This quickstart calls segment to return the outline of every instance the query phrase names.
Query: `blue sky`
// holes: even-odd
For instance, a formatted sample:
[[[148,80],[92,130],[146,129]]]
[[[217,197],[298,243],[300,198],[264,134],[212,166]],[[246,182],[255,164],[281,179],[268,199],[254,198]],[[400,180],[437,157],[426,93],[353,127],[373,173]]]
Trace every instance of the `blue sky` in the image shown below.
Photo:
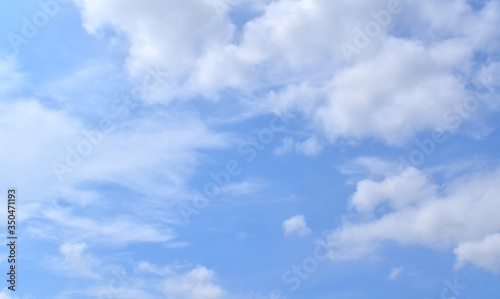
[[[500,1],[366,0],[337,1],[317,0],[72,0],[0,1],[0,138],[0,190],[17,187],[18,242],[17,289],[13,292],[3,283],[0,299],[57,298],[281,299],[436,298],[497,298],[500,293],[500,199],[499,111],[500,63]],[[7,249],[3,248],[0,268],[8,270]]]

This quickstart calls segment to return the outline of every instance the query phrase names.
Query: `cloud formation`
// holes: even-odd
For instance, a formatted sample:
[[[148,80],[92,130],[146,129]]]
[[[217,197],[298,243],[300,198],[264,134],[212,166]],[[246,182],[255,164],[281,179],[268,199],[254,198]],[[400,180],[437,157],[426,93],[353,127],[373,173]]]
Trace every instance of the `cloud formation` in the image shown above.
[[[500,13],[497,1],[489,1],[480,9],[462,0],[436,1],[405,1],[391,0],[335,2],[322,0],[272,1],[263,7],[262,13],[250,20],[241,28],[236,28],[228,16],[230,9],[218,13],[213,1],[156,1],[135,7],[133,3],[126,5],[114,0],[78,0],[87,30],[92,33],[109,26],[130,39],[131,43],[127,65],[132,76],[143,73],[147,67],[156,66],[176,72],[170,74],[167,84],[169,92],[156,100],[169,100],[183,93],[191,95],[199,94],[217,100],[221,91],[230,88],[246,95],[259,90],[268,90],[263,100],[255,99],[256,104],[267,109],[294,109],[302,112],[313,126],[334,142],[340,138],[362,139],[372,136],[391,144],[403,143],[418,132],[434,129],[453,131],[457,128],[445,114],[472,93],[468,88],[471,82],[477,88],[483,88],[477,69],[494,67],[495,61],[477,61],[475,52],[494,53],[498,48],[498,43],[489,43],[498,39],[500,32],[494,21]],[[366,44],[347,61],[341,45],[364,39]],[[444,20],[436,11],[448,11],[449,17]],[[369,36],[372,26],[378,26],[377,34]],[[183,31],[168,29],[183,27]]]
[[[349,204],[354,210],[354,220],[346,220],[344,224],[329,235],[329,245],[333,247],[331,258],[338,260],[358,258],[371,254],[386,241],[392,240],[405,245],[421,245],[439,249],[452,249],[457,257],[457,268],[470,263],[493,272],[500,271],[498,248],[498,230],[500,230],[500,221],[494,214],[500,207],[500,203],[495,195],[499,191],[500,170],[483,171],[467,174],[452,180],[442,186],[432,182],[429,177],[422,172],[414,169],[414,174],[406,179],[391,177],[382,181],[364,180],[358,183],[356,192],[352,196]],[[395,184],[388,183],[392,179]]]
[[[296,235],[300,237],[302,237],[306,236],[311,233],[311,229],[308,227],[304,216],[302,215],[297,215],[285,220],[282,224],[282,228],[283,226],[285,236],[292,235]]]
[[[404,270],[404,267],[402,266],[396,268],[392,268],[388,277],[389,280],[394,280],[400,276]]]

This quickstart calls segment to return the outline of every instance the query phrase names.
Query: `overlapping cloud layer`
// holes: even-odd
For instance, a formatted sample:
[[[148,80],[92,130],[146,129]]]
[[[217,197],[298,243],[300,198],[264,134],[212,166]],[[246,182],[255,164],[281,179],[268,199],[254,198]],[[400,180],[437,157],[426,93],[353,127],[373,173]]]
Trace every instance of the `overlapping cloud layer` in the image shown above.
[[[128,76],[139,86],[153,69],[161,71],[163,83],[140,98],[150,110],[153,104],[170,111],[152,118],[137,114],[120,123],[116,131],[109,135],[89,128],[88,121],[68,106],[83,107],[82,103],[66,103],[52,108],[33,98],[4,101],[0,110],[0,134],[12,142],[0,148],[3,166],[13,170],[0,179],[14,182],[27,193],[24,214],[31,235],[40,237],[55,236],[61,243],[58,271],[74,270],[94,280],[94,259],[84,251],[99,243],[115,246],[139,242],[171,242],[175,237],[172,206],[186,198],[187,184],[200,160],[202,150],[226,148],[232,141],[231,135],[218,132],[196,113],[168,110],[169,105],[185,102],[210,101],[215,104],[227,94],[234,94],[238,114],[244,115],[250,105],[256,114],[287,110],[299,113],[312,136],[301,143],[288,138],[274,153],[279,156],[294,151],[312,156],[341,141],[357,142],[373,138],[389,146],[400,146],[421,132],[459,132],[461,124],[497,110],[500,79],[500,27],[500,5],[499,1],[433,0],[363,0],[341,1],[319,0],[232,1],[228,0],[164,0],[154,1],[112,0],[74,0],[82,15],[83,25],[88,33],[125,41],[128,53],[124,65]],[[480,170],[440,185],[424,171],[411,168],[414,174],[404,179],[393,174],[380,179],[360,180],[349,202],[353,216],[328,237],[334,259],[358,258],[371,253],[388,240],[451,250],[457,255],[456,268],[472,263],[493,272],[500,272],[500,223],[497,216],[500,173],[498,169]],[[201,266],[182,272],[159,268],[143,262],[135,270],[139,276],[148,273],[162,287],[153,294],[145,290],[145,277],[129,287],[113,288],[119,298],[151,298],[157,294],[183,298],[230,298],[230,294],[214,282],[215,273]],[[16,70],[15,58],[0,61],[0,96],[23,85],[23,75]],[[85,188],[90,183],[111,185],[128,192],[119,203],[101,200],[107,196],[99,187]],[[301,217],[284,224],[286,234],[306,235],[311,232]],[[121,216],[107,221],[104,229],[98,229],[97,207],[104,213],[117,207],[123,208]],[[76,162],[72,152],[83,151],[83,142],[92,145],[92,152]],[[232,13],[244,7],[246,22],[237,24]],[[384,164],[376,159],[367,159],[364,166],[385,168]],[[132,206],[139,199],[145,208],[139,211]],[[62,84],[53,84],[54,91],[57,95]],[[65,168],[56,163],[79,165]],[[104,291],[98,286],[92,292]],[[44,213],[36,213],[42,205]]]
[[[492,89],[492,76],[498,73],[499,27],[500,7],[498,1],[486,1],[481,5],[461,0],[435,1],[369,1],[283,0],[270,2],[240,29],[231,22],[230,9],[221,13],[215,1],[154,1],[143,3],[114,1],[78,0],[87,30],[93,33],[109,25],[131,42],[127,66],[132,77],[137,76],[149,65],[159,66],[169,73],[171,93],[158,97],[158,101],[166,102],[178,97],[198,95],[216,99],[217,93],[230,88],[249,95],[260,93],[263,97],[254,99],[255,105],[269,109],[290,109],[300,111],[313,126],[333,142],[339,138],[358,139],[374,137],[390,144],[400,144],[422,131],[455,131],[464,119],[465,100],[484,88]],[[491,246],[497,244],[495,234],[500,228],[494,216],[484,225],[484,216],[498,209],[495,197],[498,172],[474,175],[462,186],[448,185],[443,193],[421,172],[395,187],[382,182],[361,181],[350,203],[358,213],[371,212],[383,203],[395,209],[372,222],[347,224],[331,236],[331,241],[340,247],[345,247],[345,256],[366,252],[373,243],[387,239],[394,239],[404,243],[420,243],[431,246],[455,246],[459,266],[468,260],[491,270],[494,264],[475,259],[472,252],[489,252],[492,262],[498,259]],[[488,100],[475,104],[487,109],[496,109],[498,102],[489,96]]]
[[[270,2],[239,30],[230,20],[230,9],[221,14],[216,1],[152,1],[139,4],[135,2],[80,0],[85,27],[91,32],[110,27],[128,38],[130,47],[127,65],[132,76],[140,76],[148,66],[159,66],[169,74],[169,90],[156,100],[167,101],[173,98],[199,94],[215,99],[218,92],[231,88],[249,94],[260,91],[264,99],[255,99],[255,104],[273,109],[296,109],[303,112],[314,124],[333,140],[341,137],[352,138],[376,137],[391,143],[399,142],[419,131],[433,129],[450,130],[454,129],[444,116],[447,110],[460,103],[471,93],[470,83],[482,89],[480,71],[490,66],[498,67],[493,58],[498,50],[499,30],[497,24],[499,13],[498,1],[488,1],[480,8],[463,0],[431,1],[363,0],[334,2],[325,0],[281,1]],[[347,52],[342,48],[346,45],[356,47],[355,51]],[[446,17],[437,12],[446,11]]]

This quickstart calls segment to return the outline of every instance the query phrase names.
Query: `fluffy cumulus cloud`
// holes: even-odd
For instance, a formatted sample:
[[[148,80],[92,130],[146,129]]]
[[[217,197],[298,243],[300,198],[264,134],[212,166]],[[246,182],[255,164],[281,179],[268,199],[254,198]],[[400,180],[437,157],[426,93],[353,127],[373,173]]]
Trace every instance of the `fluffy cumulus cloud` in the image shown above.
[[[165,293],[176,298],[189,299],[201,298],[208,299],[218,299],[223,297],[224,293],[223,289],[213,283],[214,277],[214,272],[203,267],[198,267],[179,277],[168,278],[164,283],[164,287]]]
[[[457,257],[457,268],[470,263],[494,272],[500,270],[498,250],[498,230],[500,230],[500,220],[495,215],[500,206],[496,195],[499,191],[500,170],[480,171],[458,177],[442,186],[432,182],[430,178],[420,171],[413,169],[413,173],[405,178],[391,177],[382,181],[366,180],[358,183],[356,192],[351,197],[350,204],[354,211],[354,215],[329,236],[329,244],[332,248],[332,259],[358,258],[372,253],[385,241],[392,240],[407,245],[417,244],[440,249],[453,249]]]
[[[457,256],[456,268],[460,268],[467,263],[472,263],[496,273],[500,272],[500,233],[491,233],[483,238],[482,240],[467,242],[459,245],[454,251]]]
[[[170,0],[136,3],[113,0],[75,0],[81,11],[86,29],[97,35],[102,29],[111,28],[128,39],[130,47],[126,65],[130,75],[137,79],[152,66],[161,68],[167,74],[166,89],[155,98],[162,103],[181,96],[200,95],[217,100],[220,92],[229,88],[243,94],[263,110],[299,110],[315,131],[314,136],[300,143],[288,138],[275,151],[276,156],[294,151],[307,155],[316,155],[323,150],[322,137],[334,142],[344,138],[359,140],[374,137],[392,145],[402,145],[419,132],[428,130],[455,131],[480,107],[498,107],[491,96],[483,96],[495,92],[494,86],[498,85],[498,57],[500,29],[497,23],[500,13],[499,1],[485,1],[479,4],[463,0],[430,1],[366,0],[344,1],[310,0],[289,0],[263,1],[245,24],[236,26],[230,16],[231,10],[247,1],[227,2],[202,0],[184,1]],[[469,262],[485,267],[485,262],[472,257],[479,253],[494,266],[495,231],[500,229],[499,223],[491,213],[498,208],[493,196],[499,171],[480,173],[444,186],[433,183],[425,173],[414,169],[411,179],[402,180],[389,176],[382,180],[368,179],[360,181],[348,204],[364,221],[346,223],[329,237],[331,245],[337,247],[334,257],[347,258],[367,254],[383,240],[396,240],[406,244],[423,244],[428,246],[454,248],[459,266]],[[283,222],[284,234],[306,235],[309,231],[302,215]],[[363,161],[379,169],[388,167],[374,161]],[[111,163],[118,152],[108,151]],[[117,173],[107,172],[106,177],[121,177]],[[478,221],[490,214],[491,221]],[[255,91],[264,96],[253,99]],[[105,164],[101,169],[112,169]],[[138,182],[130,180],[132,186]]]
[[[443,114],[447,109],[465,98],[465,88],[457,78],[447,71],[436,66],[436,62],[420,42],[407,41],[390,37],[386,42],[378,55],[372,59],[341,72],[325,86],[327,97],[327,104],[321,107],[317,111],[322,126],[332,138],[339,136],[353,136],[359,138],[379,135],[390,142],[397,142],[399,138],[410,136],[415,132],[427,129],[448,129],[452,125],[447,125]]]
[[[392,144],[399,144],[417,132],[428,129],[455,130],[456,124],[447,113],[471,94],[470,83],[481,89],[485,83],[491,85],[491,80],[478,80],[479,69],[493,67],[497,62],[493,59],[479,60],[476,53],[493,54],[498,52],[499,29],[496,25],[500,10],[498,1],[487,1],[480,8],[464,0],[430,1],[364,0],[337,2],[322,0],[290,0],[270,1],[240,28],[236,27],[228,16],[232,8],[247,3],[243,1],[220,7],[217,1],[158,1],[125,4],[114,0],[78,0],[87,30],[93,33],[108,26],[125,35],[130,41],[128,64],[131,76],[136,76],[148,67],[155,66],[171,71],[168,91],[159,100],[170,99],[181,93],[203,95],[218,99],[218,92],[229,87],[248,94],[264,88],[274,90],[262,99],[256,99],[260,107],[271,109],[296,109],[302,111],[316,128],[333,141],[339,138],[362,138],[374,136]],[[447,11],[447,19],[437,12]]]
[[[105,48],[120,57],[125,44],[126,58],[122,64],[94,62],[62,79],[40,83],[38,98],[14,96],[29,78],[18,72],[15,58],[0,56],[0,95],[6,99],[0,103],[0,164],[9,171],[0,172],[0,182],[22,189],[21,218],[26,236],[58,243],[57,257],[51,259],[54,268],[68,277],[92,282],[82,295],[121,298],[172,298],[185,299],[268,298],[258,294],[233,294],[219,281],[214,271],[203,266],[159,266],[143,262],[129,268],[130,281],[106,285],[106,262],[95,257],[93,249],[122,248],[132,243],[160,243],[166,247],[176,239],[177,205],[190,197],[190,184],[196,179],[206,151],[226,149],[234,142],[234,135],[215,130],[215,125],[228,123],[210,112],[229,113],[237,131],[244,116],[283,111],[294,113],[303,121],[294,136],[286,138],[274,150],[275,156],[293,153],[317,157],[333,144],[350,144],[369,139],[391,146],[402,146],[418,133],[432,131],[460,133],[460,126],[500,107],[497,94],[500,83],[500,5],[499,1],[433,0],[360,0],[342,1],[320,0],[72,0],[81,14],[84,30],[114,44]],[[408,167],[404,177],[393,174],[391,164],[373,157],[359,157],[339,168],[357,186],[347,203],[349,213],[329,235],[330,257],[337,260],[359,258],[372,254],[387,241],[444,249],[456,254],[456,269],[472,264],[492,272],[500,272],[500,200],[500,169],[479,170],[438,183],[429,172]],[[267,183],[250,177],[226,186],[220,191],[229,196],[253,195]],[[133,106],[113,101],[111,114],[104,110],[109,94],[136,86],[150,86],[155,76],[155,87],[135,94]],[[281,225],[285,236],[307,237],[312,232],[302,214],[286,219]],[[397,279],[405,270],[401,267],[391,269],[388,279]],[[12,298],[3,290],[0,298]]]
[[[304,216],[302,215],[297,215],[285,220],[282,224],[282,228],[283,226],[285,236],[292,235],[296,235],[302,237],[303,237],[311,233],[311,229],[308,227]]]
[[[141,77],[150,67],[160,67],[165,70],[174,83],[184,83],[196,66],[200,56],[230,42],[235,28],[224,11],[224,4],[222,0],[208,1],[203,0],[183,1],[151,1],[140,3],[133,1],[110,1],[76,0],[77,5],[81,7],[85,28],[92,33],[99,33],[101,29],[109,27],[126,36],[130,43],[129,55],[127,66],[132,77]]]
[[[390,10],[380,3],[374,4],[386,11],[387,31],[370,37],[370,29],[374,21],[380,23],[380,11],[367,6],[362,6],[362,1],[351,1],[364,7],[354,14],[354,18],[365,21],[365,26],[354,26],[355,30],[347,40],[347,44],[357,46],[356,51],[347,56],[353,61],[336,68],[325,80],[309,80],[289,85],[269,98],[282,107],[295,107],[302,110],[313,119],[315,123],[332,141],[342,137],[359,139],[374,136],[394,145],[403,142],[417,132],[430,129],[455,130],[458,126],[449,113],[450,108],[455,110],[472,92],[466,88],[471,81],[477,81],[478,88],[490,87],[495,83],[489,78],[480,82],[475,79],[478,68],[491,65],[496,61],[476,61],[475,52],[498,53],[498,44],[494,42],[492,47],[488,42],[491,38],[498,36],[499,31],[493,20],[498,17],[499,9],[497,1],[490,1],[479,11],[464,1],[401,1],[401,13],[390,16]],[[438,12],[444,10],[451,13],[451,17],[444,20]],[[371,12],[369,17],[362,12]],[[482,34],[476,33],[480,27]]]
[[[427,177],[422,173],[413,168],[406,171],[414,174],[408,179],[393,177],[387,177],[382,181],[374,181],[370,179],[364,180],[357,183],[357,191],[351,196],[350,204],[356,211],[364,213],[369,212],[373,213],[376,208],[383,204],[396,209],[412,204],[426,198],[431,198],[437,192],[437,186],[429,183]]]

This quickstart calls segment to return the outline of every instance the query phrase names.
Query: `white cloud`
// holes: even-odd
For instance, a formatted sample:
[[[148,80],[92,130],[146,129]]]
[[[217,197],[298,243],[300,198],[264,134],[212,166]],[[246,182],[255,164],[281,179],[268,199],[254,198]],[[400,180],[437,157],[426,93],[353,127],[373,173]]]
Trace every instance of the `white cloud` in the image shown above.
[[[13,292],[12,291],[5,289],[0,292],[0,299],[17,299],[20,297],[14,297],[9,294]]]
[[[156,265],[150,263],[146,261],[141,261],[137,266],[137,271],[142,272],[151,273],[160,276],[164,276],[169,275],[174,273],[174,271],[169,267],[168,266],[164,267],[160,267]]]
[[[493,233],[488,235],[482,240],[467,242],[459,245],[459,246],[453,250],[457,257],[457,261],[454,268],[460,268],[466,264],[471,263],[495,273],[500,273],[500,233]]]
[[[213,132],[202,122],[195,117],[187,114],[166,117],[158,115],[148,119],[133,117],[116,121],[117,129],[112,133],[102,134],[88,129],[82,121],[73,118],[64,110],[44,107],[35,99],[12,102],[1,102],[0,107],[0,133],[5,143],[0,149],[0,161],[9,171],[0,173],[0,178],[5,186],[16,186],[24,195],[22,220],[28,224],[26,230],[32,237],[49,238],[65,238],[69,241],[81,242],[85,236],[92,242],[100,239],[104,244],[142,241],[151,242],[165,242],[172,239],[173,233],[169,225],[179,219],[175,204],[189,197],[186,185],[201,157],[200,150],[227,147],[230,136]],[[118,200],[109,198],[93,186],[94,182],[111,185],[117,188],[133,191],[136,195],[124,197]],[[95,218],[96,214],[87,215],[88,210],[78,211],[83,206],[92,207],[99,204],[99,211],[120,214],[103,229]],[[60,174],[63,180],[59,181],[53,165],[64,165]],[[80,145],[92,145],[85,154],[78,153]],[[64,209],[54,207],[56,201],[62,201],[68,206]],[[134,202],[141,197],[142,209],[137,209]],[[73,166],[68,163],[70,156]],[[165,198],[175,199],[166,202]]]
[[[363,138],[371,136],[377,136],[391,143],[403,142],[404,138],[412,136],[416,132],[428,129],[450,129],[451,125],[446,122],[443,116],[444,112],[454,104],[464,99],[466,95],[464,86],[458,80],[449,73],[436,67],[435,61],[426,53],[426,49],[418,43],[396,39],[388,39],[381,54],[368,62],[359,64],[340,73],[325,87],[328,99],[327,104],[317,110],[317,116],[320,120],[320,124],[326,131],[330,138],[347,137]],[[418,62],[413,58],[419,57]],[[415,70],[409,73],[408,69]]]
[[[70,113],[81,118],[92,118],[108,116],[114,112],[111,107],[115,108],[119,95],[116,90],[124,90],[127,82],[125,82],[126,76],[123,72],[121,66],[116,62],[107,57],[98,57],[101,59],[93,59],[81,62],[79,66],[67,73],[62,74],[61,77],[36,87],[34,93],[37,97],[44,98],[48,98],[57,103],[59,107],[63,107]],[[91,89],[87,88],[92,85]]]
[[[414,174],[408,179],[404,179],[400,183],[398,178],[388,177],[380,182],[369,180],[365,180],[358,182],[356,191],[350,199],[350,206],[354,208],[359,212],[364,213],[373,213],[375,208],[383,204],[387,204],[394,209],[399,209],[410,206],[413,204],[433,197],[437,191],[438,187],[430,183],[425,175],[413,168]]]
[[[0,131],[4,144],[0,149],[0,161],[9,171],[0,173],[0,180],[7,185],[16,186],[22,190],[27,200],[34,199],[39,202],[54,194],[54,187],[58,185],[57,179],[50,166],[52,162],[60,156],[64,157],[65,147],[70,143],[77,142],[77,133],[85,130],[79,122],[72,119],[63,111],[48,109],[35,100],[19,100],[15,102],[0,102]],[[29,168],[33,171],[25,171]]]
[[[496,270],[499,264],[497,262],[498,255],[492,253],[498,246],[498,236],[494,235],[500,228],[500,219],[494,215],[500,208],[500,203],[495,195],[500,191],[498,183],[500,176],[500,170],[490,171],[480,171],[451,180],[443,186],[438,186],[420,171],[414,170],[414,174],[406,179],[394,177],[379,181],[366,180],[358,183],[357,189],[349,203],[357,212],[354,218],[346,218],[345,223],[329,236],[329,244],[332,248],[332,258],[337,260],[357,258],[373,253],[385,241],[392,240],[407,245],[424,245],[432,248],[449,249],[455,248],[457,256],[457,265],[461,266],[467,262],[473,263],[488,270]],[[375,215],[367,217],[364,213],[378,211]],[[478,257],[479,252],[484,254],[484,259]],[[491,262],[488,266],[485,261]]]
[[[453,105],[462,103],[468,94],[461,79],[453,74],[448,68],[439,66],[439,60],[432,55],[432,50],[425,46],[419,41],[405,40],[387,36],[380,50],[370,60],[362,61],[350,67],[339,70],[334,77],[318,86],[302,86],[298,92],[297,87],[292,85],[270,97],[282,109],[300,109],[315,122],[317,128],[323,131],[333,141],[343,138],[361,139],[373,136],[392,144],[403,143],[417,132],[430,129],[455,130],[455,124],[446,113]],[[413,68],[413,72],[406,71]],[[418,61],[413,57],[419,57]]]
[[[70,209],[55,208],[42,212],[43,220],[51,220],[48,224],[41,222],[37,224],[62,239],[66,240],[85,241],[94,243],[103,246],[110,245],[110,246],[130,243],[145,242],[168,242],[174,238],[174,234],[171,228],[161,227],[159,223],[151,224],[151,220],[143,220],[140,222],[135,218],[116,215],[113,220],[108,221],[104,221],[88,216],[78,216],[72,213]]]
[[[216,299],[223,298],[225,292],[221,287],[214,284],[215,275],[213,271],[207,269],[199,266],[184,275],[168,278],[163,284],[165,294],[169,297],[173,297],[181,299]]]
[[[215,1],[192,1],[188,3],[177,0],[125,4],[116,0],[78,0],[87,30],[92,33],[105,26],[111,26],[128,37],[131,43],[127,64],[131,75],[137,78],[147,67],[156,66],[170,70],[162,100],[169,100],[180,95],[204,95],[217,99],[219,91],[229,87],[245,94],[264,89],[273,90],[263,99],[255,99],[258,105],[273,110],[295,109],[302,112],[308,121],[333,141],[343,138],[361,139],[374,136],[391,144],[401,144],[418,132],[429,129],[456,130],[455,126],[443,118],[443,114],[467,96],[466,86],[475,75],[477,69],[474,52],[497,53],[499,45],[500,30],[495,22],[500,14],[500,9],[497,1],[490,1],[479,11],[463,0],[452,0],[444,2],[418,1],[359,0],[344,2],[335,2],[323,0],[271,1],[262,7],[263,11],[237,30],[227,15],[232,8],[227,6],[221,11]],[[341,50],[342,42],[351,42],[356,36],[355,28],[365,28],[366,24],[375,20],[373,14],[387,9],[394,3],[402,5],[402,13],[391,14],[389,23],[381,27],[380,33],[370,39],[370,43],[347,62]],[[449,17],[442,19],[441,11],[447,11]],[[413,28],[407,32],[400,32],[402,28]]]
[[[76,0],[77,5],[81,7],[85,28],[92,33],[97,33],[101,29],[109,26],[124,34],[130,42],[129,57],[127,61],[127,66],[133,78],[141,78],[149,67],[156,66],[168,71],[168,75],[173,79],[172,83],[186,81],[181,77],[186,77],[194,68],[200,56],[222,44],[228,44],[231,40],[234,26],[221,8],[220,1],[211,1],[197,0],[188,2],[179,0],[161,1],[151,1],[143,3],[132,1],[124,1],[108,0],[104,1],[86,0]],[[169,92],[180,93],[180,88]]]
[[[396,165],[392,165],[385,161],[376,157],[368,156],[361,156],[349,161],[344,164],[338,167],[341,173],[349,175],[367,175],[371,176],[384,175],[391,171],[395,170]]]
[[[292,138],[288,137],[283,140],[283,144],[279,146],[278,146],[274,149],[273,154],[279,156],[286,154],[292,151],[293,150],[294,142]]]
[[[402,273],[404,269],[404,267],[402,266],[396,268],[392,268],[388,277],[389,280],[394,280],[399,277]]]
[[[309,228],[308,227],[304,216],[302,215],[297,215],[285,220],[282,224],[282,228],[283,226],[285,236],[292,235],[299,235],[297,236],[303,237],[311,233],[311,229]]]
[[[449,1],[437,3],[433,1],[420,1],[418,2],[402,2],[404,8],[401,16],[393,17],[394,26],[407,26],[416,29],[403,38],[384,33],[374,38],[367,48],[363,49],[353,62],[332,71],[333,75],[327,80],[304,80],[299,84],[290,84],[284,89],[270,97],[278,107],[293,107],[306,113],[315,123],[333,141],[343,138],[351,138],[360,139],[374,136],[392,144],[399,144],[414,136],[416,132],[432,129],[453,130],[457,127],[443,115],[456,104],[460,104],[467,96],[466,84],[474,75],[474,52],[478,50],[488,52],[492,49],[486,45],[487,37],[499,36],[498,26],[493,26],[492,19],[499,14],[499,6],[493,1],[488,3],[482,11],[475,11],[463,1]],[[366,7],[366,11],[353,13],[354,18],[369,21],[363,14],[373,9],[383,7],[382,3],[373,2],[372,7]],[[452,17],[443,20],[436,11],[450,11]],[[350,4],[330,4],[342,12]],[[482,28],[484,33],[479,35],[472,28]],[[307,2],[327,6],[321,1],[307,1]],[[328,39],[335,44],[335,35]],[[494,44],[494,51],[498,51],[498,44]],[[350,1],[359,4],[364,1]]]
[[[11,91],[15,90],[20,87],[24,79],[24,75],[18,71],[17,62],[14,56],[4,56],[0,54],[0,95],[6,96],[4,95]]]
[[[466,89],[467,82],[474,76],[474,51],[491,51],[485,43],[489,37],[499,36],[499,30],[491,21],[500,11],[498,5],[491,1],[482,11],[476,12],[462,1],[450,1],[438,4],[432,1],[418,2],[402,2],[404,7],[402,16],[392,16],[394,26],[407,26],[416,29],[403,39],[384,32],[372,39],[370,45],[359,54],[351,64],[340,63],[341,67],[327,71],[323,78],[314,78],[309,71],[309,78],[292,82],[277,92],[271,92],[267,100],[271,106],[281,109],[298,109],[333,141],[344,138],[361,139],[374,136],[391,144],[402,144],[418,132],[435,129],[455,131],[456,123],[447,112],[463,102],[469,93]],[[370,10],[383,8],[385,3],[373,1],[372,6],[347,15],[366,22],[370,20]],[[355,25],[344,31],[338,26],[335,34],[326,39],[334,45],[339,42],[335,35],[345,33],[344,40],[354,37],[348,33]],[[350,10],[349,6],[364,1],[351,1],[350,4],[329,4],[339,12]],[[296,1],[295,5],[308,3],[329,11],[325,1]],[[276,27],[284,34],[289,24],[302,25],[299,14],[291,14],[299,20]],[[454,17],[444,20],[437,16],[435,11],[449,11]],[[304,38],[296,27],[292,39]],[[479,35],[470,28],[483,28],[484,35]],[[308,46],[296,47],[303,50],[313,43],[303,42]],[[434,38],[443,34],[446,29],[446,38]],[[484,107],[491,104],[480,102]],[[466,120],[461,118],[458,125]],[[318,23],[323,20],[313,19]],[[292,5],[288,11],[293,11]]]
[[[133,296],[140,296],[140,298],[169,298],[188,299],[219,299],[228,298],[229,293],[217,284],[214,271],[208,269],[202,266],[198,266],[186,271],[182,270],[187,266],[159,266],[143,261],[138,264],[135,270],[133,276],[127,273],[112,285],[107,286],[103,285],[94,287],[84,292],[89,296],[103,295],[121,298],[139,298]]]
[[[139,298],[150,299],[159,298],[151,294],[151,287],[149,290],[145,288],[141,290],[140,286],[130,285],[126,287],[123,286],[117,287],[110,286],[95,287],[90,289],[83,293],[87,296],[95,296],[104,298],[108,297],[109,298],[132,299]],[[67,298],[73,298],[70,296],[66,297]]]
[[[312,156],[317,155],[322,152],[324,148],[323,144],[319,141],[317,136],[313,136],[302,142],[295,142],[292,138],[288,137],[284,139],[282,145],[278,146],[274,149],[273,154],[278,156],[286,154],[290,152],[294,151],[300,154],[308,156]]]
[[[62,256],[62,259],[52,259],[51,264],[56,270],[61,271],[66,274],[72,276],[84,277],[91,278],[99,278],[99,275],[93,271],[93,267],[97,264],[97,260],[89,254],[85,254],[86,247],[87,247],[85,243],[65,243],[60,246],[59,251]]]
[[[164,298],[187,299],[234,299],[238,298],[253,299],[260,299],[275,298],[252,292],[245,294],[231,293],[220,284],[214,271],[200,265],[195,267],[177,264],[164,266],[156,265],[146,261],[138,262],[132,274],[128,273],[120,268],[122,271],[113,270],[113,277],[107,285],[105,278],[98,281],[94,281],[91,287],[80,291],[75,291],[75,293],[80,293],[90,297],[95,296],[130,299],[135,298]],[[102,277],[106,277],[105,273]]]
[[[196,150],[206,148],[222,148],[228,145],[227,140],[229,136],[211,132],[204,123],[189,115],[178,116],[179,120],[176,116],[169,119],[156,117],[150,120],[137,120],[123,121],[124,129],[105,136],[101,144],[93,152],[91,156],[85,158],[85,162],[78,166],[73,173],[65,175],[70,182],[85,180],[91,178],[95,180],[101,180],[126,186],[137,191],[146,190],[154,195],[164,195],[174,194],[178,189],[173,187],[182,185],[190,176],[199,157]],[[181,117],[185,121],[180,121]]]
[[[265,184],[265,183],[259,180],[253,179],[237,183],[231,183],[226,185],[221,188],[221,193],[224,195],[238,196],[247,195],[253,195],[257,193],[262,189]]]
[[[316,136],[313,136],[301,143],[297,143],[296,146],[296,151],[305,155],[309,156],[313,156],[318,154],[322,152],[323,150],[323,145],[321,144]]]

